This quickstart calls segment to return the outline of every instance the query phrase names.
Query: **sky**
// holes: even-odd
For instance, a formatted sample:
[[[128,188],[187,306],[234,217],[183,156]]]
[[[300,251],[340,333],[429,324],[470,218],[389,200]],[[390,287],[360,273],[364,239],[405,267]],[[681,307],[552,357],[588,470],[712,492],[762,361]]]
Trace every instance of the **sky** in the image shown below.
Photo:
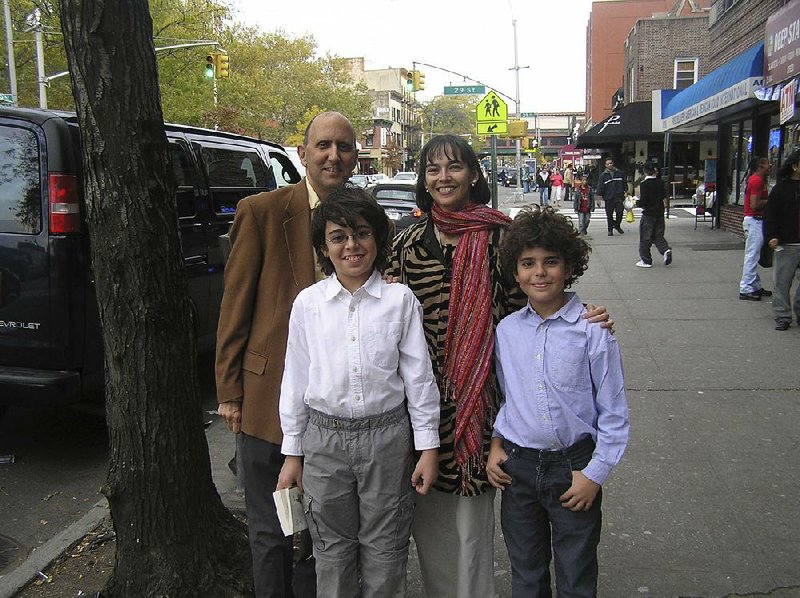
[[[585,111],[585,36],[592,0],[482,0],[326,0],[277,1],[273,0],[233,0],[235,19],[269,32],[281,29],[291,37],[314,36],[320,56],[328,53],[344,57],[365,57],[365,69],[412,67],[413,61],[433,66],[417,66],[425,75],[425,90],[417,94],[417,100],[426,101],[442,93],[445,85],[476,84],[463,76],[476,80],[506,96],[509,112],[513,112],[516,94],[513,20],[516,20],[518,65],[519,79],[522,112]],[[461,77],[439,69],[452,70]]]

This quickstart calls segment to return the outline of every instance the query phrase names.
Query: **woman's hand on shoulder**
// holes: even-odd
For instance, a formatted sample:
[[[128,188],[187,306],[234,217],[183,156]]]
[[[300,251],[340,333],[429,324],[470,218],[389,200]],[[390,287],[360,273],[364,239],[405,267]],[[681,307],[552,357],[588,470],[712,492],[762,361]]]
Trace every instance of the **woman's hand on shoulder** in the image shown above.
[[[591,323],[599,323],[602,328],[608,329],[611,334],[615,334],[614,322],[611,318],[607,310],[604,306],[595,306],[591,304],[586,304],[586,311],[581,318],[586,319]]]

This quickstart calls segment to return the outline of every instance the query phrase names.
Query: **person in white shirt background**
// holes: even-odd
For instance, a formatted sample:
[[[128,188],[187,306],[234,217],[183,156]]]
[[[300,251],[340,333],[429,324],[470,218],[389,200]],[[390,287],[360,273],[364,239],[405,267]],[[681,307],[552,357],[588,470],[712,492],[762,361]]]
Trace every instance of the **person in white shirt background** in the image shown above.
[[[321,269],[329,277],[302,291],[295,300],[290,318],[285,367],[281,388],[280,413],[285,460],[276,489],[297,485],[301,490],[314,547],[318,588],[325,588],[325,596],[405,596],[406,567],[413,509],[413,491],[425,495],[438,474],[439,396],[423,330],[422,307],[410,289],[401,283],[387,283],[381,276],[387,262],[390,226],[383,210],[369,193],[359,189],[346,188],[332,192],[312,214],[312,240]],[[414,467],[412,449],[422,452]]]

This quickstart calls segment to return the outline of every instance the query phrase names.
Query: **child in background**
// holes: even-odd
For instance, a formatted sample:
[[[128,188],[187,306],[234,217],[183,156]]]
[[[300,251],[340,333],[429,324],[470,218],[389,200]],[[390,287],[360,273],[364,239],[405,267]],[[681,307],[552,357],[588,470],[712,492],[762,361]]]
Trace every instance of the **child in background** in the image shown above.
[[[574,200],[573,202],[574,210],[578,216],[578,230],[581,235],[587,235],[591,214],[595,208],[595,203],[594,196],[588,185],[588,176],[583,175],[578,180],[574,190]]]
[[[380,276],[388,260],[389,223],[384,212],[371,195],[358,188],[345,188],[332,192],[312,213],[312,240],[321,268],[329,277],[302,291],[295,300],[290,317],[286,361],[280,399],[281,424],[284,435],[281,451],[287,456],[276,489],[299,486],[314,546],[319,596],[405,596],[406,569],[413,505],[413,488],[425,495],[438,474],[437,452],[440,400],[423,331],[421,305],[406,285],[386,283]],[[412,448],[422,452],[414,467]]]
[[[601,528],[601,486],[626,449],[629,425],[621,356],[615,339],[607,330],[589,325],[580,316],[586,310],[575,293],[564,292],[586,270],[590,248],[566,218],[547,208],[538,213],[522,213],[508,228],[501,246],[501,264],[506,272],[513,272],[515,280],[529,300],[527,306],[503,319],[497,327],[495,348],[498,382],[504,400],[497,415],[487,469],[490,482],[502,491],[501,522],[512,569],[512,595],[516,598],[547,598],[551,597],[550,560],[554,552],[556,585],[559,596],[596,597],[598,571],[597,550]]]

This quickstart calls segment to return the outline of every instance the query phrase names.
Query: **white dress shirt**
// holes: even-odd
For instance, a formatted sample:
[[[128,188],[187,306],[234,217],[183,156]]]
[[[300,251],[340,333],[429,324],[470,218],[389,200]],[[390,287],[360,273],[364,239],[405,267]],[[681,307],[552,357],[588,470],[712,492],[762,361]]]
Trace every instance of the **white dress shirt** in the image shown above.
[[[303,290],[296,298],[291,312],[285,365],[280,398],[280,417],[283,434],[282,453],[288,455],[303,455],[302,438],[307,426],[309,408],[337,417],[352,419],[382,414],[400,405],[406,398],[417,451],[439,447],[440,395],[435,381],[423,329],[422,307],[410,289],[401,283],[387,284],[375,270],[366,283],[352,295],[341,285],[335,274]]]

